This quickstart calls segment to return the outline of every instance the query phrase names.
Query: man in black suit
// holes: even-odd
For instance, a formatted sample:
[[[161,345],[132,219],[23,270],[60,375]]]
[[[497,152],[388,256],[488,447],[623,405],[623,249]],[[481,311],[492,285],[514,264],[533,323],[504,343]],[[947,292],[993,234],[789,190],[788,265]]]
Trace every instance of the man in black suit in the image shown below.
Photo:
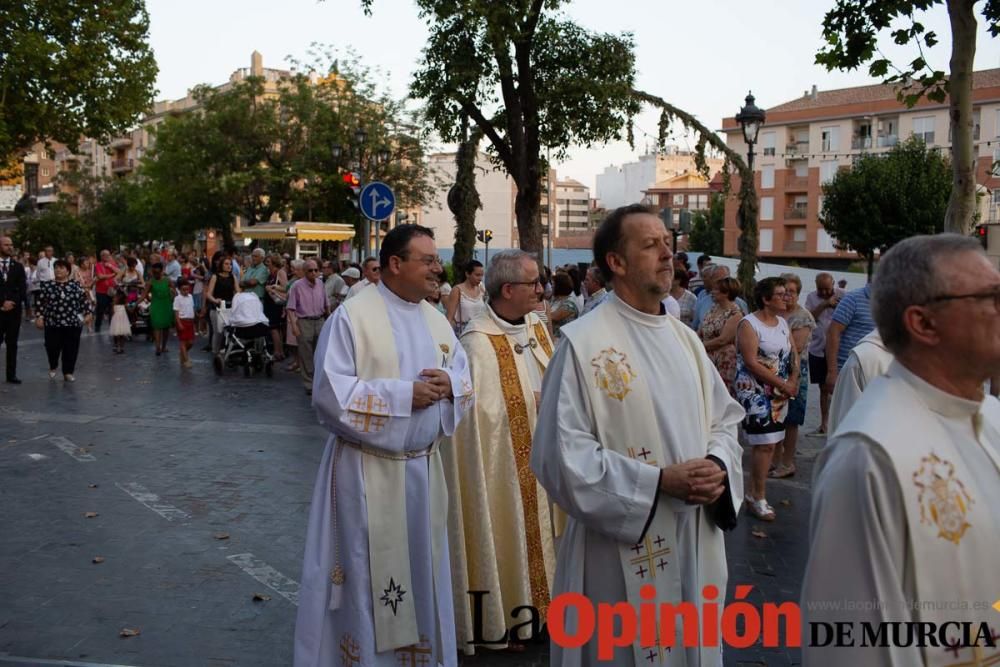
[[[6,343],[6,381],[11,384],[22,384],[16,376],[16,365],[17,345],[22,316],[21,305],[24,301],[26,290],[26,275],[23,266],[14,260],[14,251],[13,242],[10,237],[0,236],[0,345]]]

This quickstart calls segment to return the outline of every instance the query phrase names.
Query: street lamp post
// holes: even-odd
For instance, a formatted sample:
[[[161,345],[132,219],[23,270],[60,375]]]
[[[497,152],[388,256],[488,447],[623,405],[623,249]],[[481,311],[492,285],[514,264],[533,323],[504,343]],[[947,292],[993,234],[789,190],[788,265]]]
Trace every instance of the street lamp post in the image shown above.
[[[745,141],[748,147],[746,171],[741,174],[740,200],[738,219],[738,225],[741,233],[738,242],[741,257],[738,272],[738,277],[745,294],[749,299],[752,295],[757,261],[758,237],[757,216],[759,212],[754,180],[754,149],[760,128],[765,123],[766,113],[755,105],[755,99],[751,92],[745,99],[745,104],[734,118],[741,127]]]

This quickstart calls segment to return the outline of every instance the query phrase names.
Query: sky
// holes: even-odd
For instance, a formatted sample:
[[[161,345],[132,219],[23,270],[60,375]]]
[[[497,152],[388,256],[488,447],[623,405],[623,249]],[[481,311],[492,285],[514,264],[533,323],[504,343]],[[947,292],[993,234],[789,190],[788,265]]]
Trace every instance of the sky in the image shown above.
[[[835,0],[679,0],[575,0],[564,5],[565,14],[590,30],[612,33],[630,32],[634,36],[638,88],[659,96],[690,112],[714,130],[721,127],[722,118],[736,114],[748,91],[753,91],[759,107],[768,108],[799,97],[815,84],[821,91],[875,83],[865,71],[829,72],[814,63],[815,53],[822,45],[820,24]],[[395,96],[404,97],[426,40],[427,29],[411,0],[374,0],[373,16],[365,16],[358,0],[147,0],[151,42],[159,67],[157,99],[178,99],[198,83],[221,84],[238,68],[249,67],[253,50],[262,53],[265,67],[287,69],[289,57],[308,63],[311,44],[319,44],[340,49],[353,49],[367,63],[385,72],[384,84]],[[555,164],[560,178],[574,178],[594,189],[596,175],[606,167],[632,161],[654,145],[659,114],[649,108],[636,118],[635,148],[622,141],[589,148],[573,147],[566,162]],[[951,41],[946,10],[940,5],[921,19],[941,40],[927,55],[932,66],[947,71]],[[976,52],[976,69],[1000,68],[1000,42],[981,30]],[[889,38],[879,41],[888,57],[907,63],[916,56],[915,50],[894,46]],[[683,149],[694,145],[682,134],[673,141]]]

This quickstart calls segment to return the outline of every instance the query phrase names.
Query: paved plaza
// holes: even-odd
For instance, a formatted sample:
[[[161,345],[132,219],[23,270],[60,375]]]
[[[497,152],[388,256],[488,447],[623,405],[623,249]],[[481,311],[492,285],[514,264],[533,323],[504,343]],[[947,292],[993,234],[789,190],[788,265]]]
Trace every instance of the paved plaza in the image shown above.
[[[23,386],[0,384],[0,665],[224,666],[271,667],[290,665],[300,569],[310,497],[324,442],[297,375],[279,369],[273,378],[245,378],[234,370],[217,379],[198,340],[191,371],[179,370],[175,339],[167,356],[156,358],[150,343],[130,342],[125,355],[113,355],[106,335],[84,335],[75,385],[48,379],[40,331],[22,328],[19,372]],[[738,528],[727,537],[731,584],[753,584],[753,603],[796,600],[805,563],[811,464],[823,441],[801,437],[798,473],[793,479],[769,482],[769,499],[779,518],[769,526],[744,515]],[[726,652],[726,666],[799,664],[798,650],[751,648]],[[520,654],[488,652],[462,661],[466,665],[546,665],[547,647],[535,646]],[[806,432],[817,425],[817,396],[813,390]]]

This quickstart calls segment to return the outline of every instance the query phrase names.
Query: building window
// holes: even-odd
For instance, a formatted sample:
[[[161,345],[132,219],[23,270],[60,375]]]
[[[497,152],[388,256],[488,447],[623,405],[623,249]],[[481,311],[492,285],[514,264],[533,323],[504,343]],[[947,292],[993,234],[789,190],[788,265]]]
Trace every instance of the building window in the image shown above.
[[[833,239],[823,228],[817,231],[817,251],[821,253],[836,253],[836,248]]]
[[[689,210],[704,210],[708,208],[708,194],[699,194],[697,195],[688,195]]]
[[[47,167],[41,167],[41,176],[46,177],[50,176],[50,169]]]
[[[774,197],[762,197],[760,200],[760,220],[766,220],[768,221],[773,220],[774,201]]]
[[[774,187],[774,179],[775,169],[774,165],[763,165],[761,169],[761,187],[764,189],[770,189]]]
[[[819,195],[817,201],[817,211],[818,217],[822,217],[823,213],[823,208],[825,199],[824,195]]]
[[[775,156],[775,132],[771,131],[762,133],[761,140],[762,154],[765,156]]]
[[[769,229],[760,229],[758,248],[759,252],[773,252],[773,230]]]
[[[835,160],[826,160],[821,162],[820,169],[820,180],[821,184],[828,184],[833,180],[836,174],[838,166],[838,162]]]
[[[992,191],[992,204],[995,206],[1000,206],[1000,189],[996,189]]]
[[[684,205],[685,197],[683,194],[674,194],[673,197],[673,205],[680,207]]]
[[[830,152],[839,150],[839,127],[837,126],[823,127],[821,131],[822,151],[825,152]]]
[[[786,228],[785,233],[784,250],[794,252],[806,252],[806,246],[807,231],[805,226],[796,226]]]
[[[993,163],[991,168],[991,172],[993,177],[1000,177],[1000,147],[994,148],[993,155]]]
[[[935,116],[917,117],[913,122],[913,135],[922,138],[925,143],[929,145],[934,143],[935,135]]]

